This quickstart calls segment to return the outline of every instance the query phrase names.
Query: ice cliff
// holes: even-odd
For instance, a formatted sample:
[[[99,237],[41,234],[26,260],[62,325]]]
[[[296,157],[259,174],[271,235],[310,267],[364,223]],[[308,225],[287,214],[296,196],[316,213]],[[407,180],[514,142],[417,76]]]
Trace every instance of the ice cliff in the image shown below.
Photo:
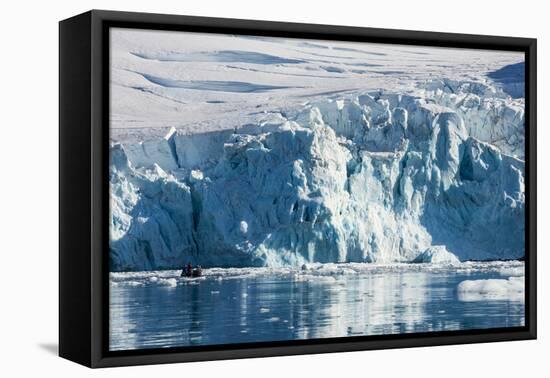
[[[110,234],[111,267],[113,271],[179,268],[188,261],[205,266],[298,266],[310,262],[418,262],[451,263],[471,259],[484,260],[521,258],[524,254],[524,213],[523,104],[484,84],[442,80],[427,83],[419,96],[376,92],[306,104],[291,114],[272,116],[256,125],[238,125],[234,130],[188,135],[172,130],[165,138],[134,144],[115,143],[111,147],[110,183],[111,197]]]

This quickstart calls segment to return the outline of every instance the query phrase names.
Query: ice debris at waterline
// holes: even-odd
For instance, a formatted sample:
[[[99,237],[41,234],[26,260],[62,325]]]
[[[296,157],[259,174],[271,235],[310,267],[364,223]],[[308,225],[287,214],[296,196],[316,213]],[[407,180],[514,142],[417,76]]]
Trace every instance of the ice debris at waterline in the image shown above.
[[[171,288],[184,285],[194,285],[209,281],[220,281],[253,279],[264,277],[278,278],[288,281],[319,283],[335,282],[346,277],[364,277],[386,276],[392,274],[424,273],[440,276],[450,273],[461,276],[473,276],[481,274],[501,279],[477,280],[468,280],[460,282],[457,288],[457,294],[463,293],[493,293],[498,290],[484,290],[482,282],[489,281],[505,285],[510,280],[514,280],[515,288],[522,290],[525,277],[524,263],[520,261],[469,261],[455,264],[443,264],[431,263],[427,264],[407,263],[374,264],[370,263],[313,263],[305,264],[301,267],[286,266],[280,267],[207,268],[203,270],[203,275],[199,277],[191,277],[181,276],[181,270],[136,271],[132,272],[110,272],[110,285],[114,287],[138,287],[151,286]],[[491,295],[486,295],[485,299],[492,299]]]
[[[185,134],[172,130],[165,138],[133,144],[117,143],[111,146],[110,182],[111,198],[110,234],[111,266],[112,271],[167,269],[179,268],[189,261],[206,266],[296,266],[314,262],[374,262],[378,263],[411,262],[454,263],[466,260],[518,259],[524,256],[524,163],[520,148],[523,138],[523,104],[484,84],[435,81],[427,84],[424,97],[378,92],[302,104],[301,108],[288,114],[266,115],[265,121],[240,126],[234,129],[200,134]]]

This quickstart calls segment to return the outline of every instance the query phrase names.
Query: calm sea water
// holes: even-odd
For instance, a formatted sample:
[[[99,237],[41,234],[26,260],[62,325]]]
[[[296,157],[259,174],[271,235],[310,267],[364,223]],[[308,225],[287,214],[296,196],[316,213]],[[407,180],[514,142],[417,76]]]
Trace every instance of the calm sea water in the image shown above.
[[[416,265],[386,266],[366,266],[369,264],[349,264],[316,266],[306,271],[285,269],[214,269],[205,271],[205,276],[199,279],[179,278],[177,271],[130,273],[112,273],[110,292],[110,350],[119,350],[268,341],[419,332],[524,326],[524,302],[522,293],[509,293],[498,286],[510,276],[522,275],[523,263],[506,263],[474,263],[445,268]],[[484,288],[468,293],[461,293],[456,289],[461,281],[498,279],[492,282],[496,290]]]

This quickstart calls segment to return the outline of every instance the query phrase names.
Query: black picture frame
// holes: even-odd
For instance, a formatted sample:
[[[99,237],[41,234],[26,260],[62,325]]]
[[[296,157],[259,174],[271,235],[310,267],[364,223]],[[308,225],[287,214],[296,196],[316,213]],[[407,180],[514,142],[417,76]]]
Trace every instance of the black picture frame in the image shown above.
[[[59,208],[59,356],[90,367],[102,367],[304,354],[348,351],[535,339],[537,322],[536,285],[536,51],[536,39],[321,25],[214,18],[92,10],[59,23]],[[108,31],[110,27],[240,34],[264,36],[351,41],[515,51],[524,51],[526,62],[526,128],[526,243],[525,266],[526,278],[525,327],[439,332],[254,343],[113,352],[108,350],[108,223],[109,201],[108,174],[109,138],[109,46]]]

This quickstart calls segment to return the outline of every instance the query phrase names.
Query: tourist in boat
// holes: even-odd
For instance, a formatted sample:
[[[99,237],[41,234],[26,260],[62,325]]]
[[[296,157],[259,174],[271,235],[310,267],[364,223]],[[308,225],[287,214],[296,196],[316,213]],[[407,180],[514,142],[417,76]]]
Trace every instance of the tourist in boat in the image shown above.
[[[189,262],[182,270],[180,277],[184,277],[185,276],[189,277],[193,275],[193,268],[191,262]]]

